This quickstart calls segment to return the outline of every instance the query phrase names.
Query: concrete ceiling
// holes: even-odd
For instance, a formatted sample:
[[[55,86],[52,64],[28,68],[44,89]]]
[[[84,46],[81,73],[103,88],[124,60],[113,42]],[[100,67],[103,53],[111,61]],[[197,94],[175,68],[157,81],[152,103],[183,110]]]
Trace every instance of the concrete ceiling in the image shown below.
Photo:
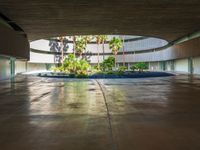
[[[0,11],[23,29],[27,34],[30,40],[57,36],[61,35],[94,34],[126,34],[159,37],[171,41],[176,39],[182,36],[200,29],[200,0],[97,0],[99,1],[93,0],[0,0]]]

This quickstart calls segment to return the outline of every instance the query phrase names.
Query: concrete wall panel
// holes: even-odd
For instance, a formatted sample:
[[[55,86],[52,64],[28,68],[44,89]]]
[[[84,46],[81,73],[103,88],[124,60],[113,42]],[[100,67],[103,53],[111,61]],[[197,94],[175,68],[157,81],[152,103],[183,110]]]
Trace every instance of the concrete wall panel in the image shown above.
[[[150,62],[149,65],[149,70],[154,71],[156,71],[160,70],[159,62]]]
[[[189,70],[188,66],[189,68],[188,59],[178,59],[180,60],[175,60],[175,71],[188,73]]]
[[[15,63],[15,74],[23,73],[26,72],[26,63],[28,62],[24,61],[16,60]]]
[[[194,72],[192,73],[196,74],[200,74],[200,57],[194,57],[193,60],[193,70]]]
[[[171,47],[164,50],[159,51],[155,52],[144,53],[140,54],[135,54],[134,57],[133,61],[139,62],[144,61],[144,62],[155,61],[163,61],[177,59],[190,58],[188,57],[200,56],[200,38],[198,38],[188,41],[182,43]]]
[[[34,71],[42,71],[47,70],[46,65],[47,64],[37,63],[28,63],[27,66],[27,72]]]
[[[10,59],[5,57],[0,56],[0,80],[6,79],[10,78]]]

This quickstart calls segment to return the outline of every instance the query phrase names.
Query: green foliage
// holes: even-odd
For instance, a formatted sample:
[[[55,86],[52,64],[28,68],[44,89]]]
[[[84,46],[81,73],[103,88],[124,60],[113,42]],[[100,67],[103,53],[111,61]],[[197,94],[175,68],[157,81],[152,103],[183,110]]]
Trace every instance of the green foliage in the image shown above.
[[[95,36],[97,44],[101,44],[107,40],[107,35],[97,35]]]
[[[114,55],[116,55],[121,47],[122,47],[122,40],[119,38],[113,37],[113,38],[109,43],[109,47],[112,51]]]
[[[108,71],[104,74],[112,75],[117,73],[115,72],[111,70],[112,71]]]
[[[100,35],[100,43],[104,43],[107,39],[108,38],[107,35]]]
[[[125,66],[120,66],[118,69],[119,74],[120,73],[124,73],[128,68]]]
[[[51,66],[51,70],[55,72],[60,72],[64,69],[60,66],[58,67],[53,66],[52,68]]]
[[[99,70],[103,68],[100,67],[99,69],[98,65],[96,65],[92,67],[92,72],[98,72],[101,71]]]
[[[83,36],[83,38],[85,41],[85,43],[87,43],[93,40],[94,36],[90,35],[86,35],[88,36]]]
[[[138,62],[140,63],[137,63],[132,66],[131,65],[131,70],[136,71],[134,70],[138,70],[142,72],[144,70],[148,69],[148,67],[147,63],[142,62]]]
[[[98,70],[98,66],[96,65],[92,67],[93,69]]]
[[[135,65],[133,65],[129,68],[133,71],[135,71],[137,69]]]
[[[63,72],[68,73],[72,75],[75,74],[77,76],[87,76],[88,72],[91,67],[89,63],[85,60],[83,59],[77,60],[73,54],[69,54],[67,58],[66,57],[62,66],[53,68],[54,71],[59,72]]]
[[[69,54],[67,58],[65,58],[63,65],[63,66],[65,69],[65,71],[67,71],[71,73],[75,73],[77,69],[78,62],[73,54]]]
[[[76,74],[78,75],[82,75],[86,76],[88,74],[88,70],[92,67],[90,65],[86,60],[82,59],[79,61],[78,62],[76,69]]]
[[[86,40],[84,37],[80,36],[80,38],[79,36],[75,42],[75,48],[78,54],[81,55],[82,55],[82,54],[86,48],[87,45]]]
[[[95,37],[96,39],[96,43],[99,45],[101,43],[101,39],[100,35],[96,35]]]
[[[89,42],[95,37],[91,36],[87,35],[89,36],[76,36],[75,41],[75,48],[77,53],[81,56],[84,51],[86,50],[87,44]]]
[[[101,63],[101,69],[105,71],[112,71],[112,69],[114,66],[115,62],[115,58],[111,56],[109,57],[102,62],[104,63]]]

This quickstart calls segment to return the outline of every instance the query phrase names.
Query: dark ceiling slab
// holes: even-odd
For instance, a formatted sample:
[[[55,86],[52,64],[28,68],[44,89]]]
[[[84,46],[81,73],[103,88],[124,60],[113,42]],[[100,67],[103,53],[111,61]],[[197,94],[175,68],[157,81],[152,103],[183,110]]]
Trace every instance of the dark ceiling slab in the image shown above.
[[[23,0],[0,0],[0,11],[16,23],[27,33],[30,40],[45,38],[62,35],[87,34],[126,34],[159,37],[171,41],[189,33],[196,31],[200,29],[200,0],[127,0],[100,0],[98,1],[92,0]]]

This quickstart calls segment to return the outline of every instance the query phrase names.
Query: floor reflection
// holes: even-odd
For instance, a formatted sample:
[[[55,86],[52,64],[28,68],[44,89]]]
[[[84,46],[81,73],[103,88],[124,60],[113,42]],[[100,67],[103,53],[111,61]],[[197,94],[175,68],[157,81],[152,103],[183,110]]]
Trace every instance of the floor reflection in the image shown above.
[[[1,82],[0,87],[0,147],[4,150],[16,149],[25,150],[39,150],[43,149],[54,150],[63,150],[68,149],[73,150],[92,149],[105,150],[113,148],[113,144],[117,145],[117,149],[121,150],[126,149],[147,150],[154,150],[162,147],[163,150],[174,149],[200,149],[199,139],[200,125],[199,117],[200,115],[200,103],[199,99],[200,95],[200,81],[198,76],[182,76],[159,78],[129,79],[101,79],[97,80],[89,79],[53,79],[23,76],[19,76],[11,82],[9,81]],[[108,113],[105,103],[106,101],[109,111]],[[111,121],[111,127],[109,126],[108,119]],[[112,134],[113,140],[110,134]]]

